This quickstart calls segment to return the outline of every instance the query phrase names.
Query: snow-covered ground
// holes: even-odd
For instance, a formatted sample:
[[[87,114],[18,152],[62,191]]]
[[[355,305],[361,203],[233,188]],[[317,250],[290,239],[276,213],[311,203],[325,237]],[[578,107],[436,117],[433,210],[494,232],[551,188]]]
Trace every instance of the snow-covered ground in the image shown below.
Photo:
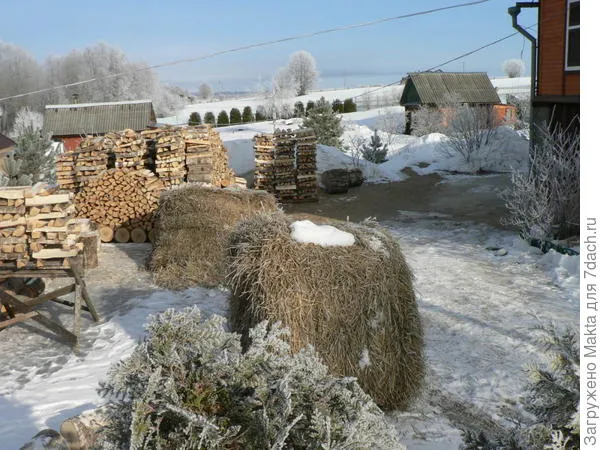
[[[577,326],[579,314],[579,257],[559,255],[553,252],[543,255],[537,250],[526,246],[511,232],[495,229],[485,225],[449,222],[434,214],[399,212],[396,220],[383,223],[399,241],[415,274],[419,307],[423,318],[428,371],[426,391],[422,399],[407,412],[394,412],[387,415],[397,427],[409,449],[458,449],[459,432],[450,419],[456,422],[455,401],[467,409],[482,408],[491,416],[500,416],[504,408],[511,408],[522,391],[526,379],[524,365],[543,357],[543,353],[533,340],[532,325],[551,320],[562,326]],[[166,309],[197,305],[208,314],[226,314],[227,292],[223,290],[196,288],[178,292],[163,290],[149,284],[147,293],[135,295],[135,287],[149,282],[149,274],[141,272],[134,278],[124,276],[119,285],[113,280],[103,280],[100,273],[91,271],[88,283],[106,321],[100,324],[85,321],[81,352],[75,353],[45,335],[34,332],[31,325],[15,326],[0,333],[0,353],[4,356],[0,373],[0,449],[16,449],[43,427],[57,428],[62,420],[99,405],[102,401],[95,390],[111,365],[130,353],[141,335],[147,316]],[[106,273],[119,268],[119,263],[110,264],[117,256],[126,260],[131,244],[105,246],[101,262]],[[491,250],[487,247],[505,249],[506,253]]]
[[[521,241],[513,231],[498,229],[482,223],[454,221],[433,208],[428,212],[398,211],[382,224],[396,237],[415,273],[415,285],[425,333],[425,349],[428,369],[425,393],[409,411],[388,413],[388,419],[395,425],[408,449],[435,450],[454,450],[461,444],[459,427],[472,425],[488,416],[500,420],[506,411],[514,408],[526,382],[525,365],[531,362],[543,362],[544,354],[535,342],[532,326],[552,320],[562,327],[577,327],[579,319],[579,256],[567,256],[551,251],[545,255]],[[228,291],[221,289],[196,288],[178,292],[165,290],[152,285],[149,275],[142,267],[149,250],[149,245],[103,244],[100,268],[89,271],[87,281],[91,294],[105,320],[100,324],[84,321],[81,349],[77,352],[57,343],[45,332],[27,323],[0,331],[0,450],[18,448],[39,430],[48,427],[56,429],[67,418],[100,405],[102,401],[96,390],[110,366],[131,352],[144,330],[143,326],[149,315],[166,309],[197,305],[207,313],[226,315]],[[459,186],[466,176],[476,185],[478,178],[470,175],[447,175],[447,171],[467,172],[470,167],[443,151],[444,136],[436,134],[420,138],[398,135],[391,136],[389,161],[378,166],[360,160],[370,182],[398,181],[407,176],[400,171],[408,167],[419,174],[440,173],[444,182]],[[252,138],[256,133],[273,132],[273,122],[219,128],[228,151],[231,165],[238,174],[252,172],[254,165]],[[527,141],[512,130],[502,128],[489,150],[484,168],[497,171],[526,167]],[[373,110],[346,115],[344,142],[360,135],[368,139],[386,113],[403,114],[398,107],[391,110]],[[318,146],[318,168],[320,172],[330,168],[351,166],[354,162],[348,155],[333,147]],[[48,305],[47,312],[68,324],[73,319],[57,305]],[[294,128],[299,124],[293,120],[276,126]]]

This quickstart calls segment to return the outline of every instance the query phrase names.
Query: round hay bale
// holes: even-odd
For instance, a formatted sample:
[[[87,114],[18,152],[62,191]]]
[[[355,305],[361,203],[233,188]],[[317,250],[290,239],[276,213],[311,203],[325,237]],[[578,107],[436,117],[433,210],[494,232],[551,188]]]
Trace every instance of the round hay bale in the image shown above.
[[[372,222],[360,224],[330,221],[336,228],[354,235],[355,243],[349,246],[324,247],[316,244],[296,242],[291,235],[290,227],[293,220],[280,212],[256,216],[241,222],[231,235],[228,252],[227,283],[231,291],[229,318],[233,331],[241,333],[247,344],[248,329],[263,320],[280,321],[291,330],[291,347],[296,351],[311,343],[334,374],[357,377],[364,390],[369,393],[381,408],[405,408],[419,393],[425,375],[422,328],[413,287],[413,275],[396,241],[385,231]]]
[[[255,191],[232,188],[221,189],[195,184],[187,184],[165,191],[161,196],[158,209],[155,218],[153,232],[153,251],[149,266],[153,274],[154,282],[160,286],[172,289],[180,289],[200,285],[211,287],[217,286],[224,281],[225,246],[230,232],[240,219],[263,212],[277,210],[276,199],[270,194],[260,191]]]
[[[323,186],[326,193],[330,194],[347,193],[349,186],[349,181],[348,172],[346,168],[342,169],[333,169],[325,171],[321,174],[321,183]]]

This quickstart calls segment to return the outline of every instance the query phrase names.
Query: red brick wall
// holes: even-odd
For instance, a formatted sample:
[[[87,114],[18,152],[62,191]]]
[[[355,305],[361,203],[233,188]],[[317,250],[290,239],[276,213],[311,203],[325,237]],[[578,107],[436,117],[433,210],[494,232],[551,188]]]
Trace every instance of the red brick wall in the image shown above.
[[[540,20],[541,24],[539,42],[538,95],[579,95],[579,72],[565,72],[565,44],[566,22],[566,0],[541,0]]]
[[[62,141],[64,145],[65,151],[71,151],[75,150],[78,146],[82,139],[80,136],[54,136],[53,139]]]

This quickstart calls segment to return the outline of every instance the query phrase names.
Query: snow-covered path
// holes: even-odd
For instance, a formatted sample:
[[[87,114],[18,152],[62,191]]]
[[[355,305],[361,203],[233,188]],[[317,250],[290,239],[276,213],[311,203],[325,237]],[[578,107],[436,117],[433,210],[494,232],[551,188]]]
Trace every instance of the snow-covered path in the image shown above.
[[[424,400],[453,421],[455,426],[470,426],[470,418],[456,411],[455,399],[468,411],[472,407],[477,407],[494,418],[506,418],[506,412],[513,409],[518,398],[522,395],[527,376],[524,370],[527,363],[546,363],[540,346],[536,343],[535,326],[551,321],[562,327],[577,327],[579,319],[578,290],[567,283],[567,288],[556,286],[546,268],[539,263],[541,257],[536,250],[522,247],[511,232],[505,232],[482,225],[467,225],[454,222],[410,220],[410,224],[386,223],[398,239],[415,274],[419,305],[424,327],[428,370],[428,388]],[[425,439],[436,438],[437,430],[433,435],[423,428],[424,424],[413,425]],[[506,256],[497,256],[485,247],[503,247],[509,251]],[[445,402],[441,395],[454,400]],[[448,440],[443,448],[451,448]]]
[[[478,408],[493,416],[501,416],[502,409],[513,407],[526,381],[525,364],[542,360],[541,349],[535,343],[532,327],[542,321],[552,320],[562,326],[576,326],[579,316],[577,282],[563,277],[559,287],[537,252],[519,244],[512,232],[498,230],[482,224],[468,224],[437,219],[432,214],[399,213],[399,219],[383,223],[398,239],[416,276],[416,287],[426,336],[426,354],[429,371],[424,397],[409,412],[390,414],[409,449],[452,450],[460,441],[458,426],[468,426],[477,416]],[[40,428],[49,427],[57,428],[62,420],[97,405],[101,401],[95,390],[111,364],[129,353],[142,333],[147,315],[170,307],[181,308],[195,303],[209,313],[225,314],[227,292],[219,290],[198,288],[179,292],[161,290],[151,285],[148,273],[138,269],[144,254],[134,254],[132,245],[103,245],[102,272],[90,272],[88,284],[106,320],[103,324],[86,323],[81,353],[77,354],[23,325],[4,330],[0,335],[0,353],[3,357],[0,378],[0,450],[17,448]],[[507,256],[497,256],[485,247],[504,247],[508,252]]]

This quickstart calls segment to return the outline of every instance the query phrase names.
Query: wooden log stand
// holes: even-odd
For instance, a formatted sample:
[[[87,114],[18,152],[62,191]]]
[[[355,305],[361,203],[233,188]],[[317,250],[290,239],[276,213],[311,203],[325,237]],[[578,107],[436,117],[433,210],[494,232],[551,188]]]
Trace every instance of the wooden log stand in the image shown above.
[[[37,322],[63,338],[70,344],[77,346],[81,327],[81,311],[83,310],[90,313],[94,321],[99,322],[100,318],[90,297],[86,287],[80,258],[69,258],[70,267],[58,269],[0,269],[0,279],[9,278],[73,278],[73,283],[50,292],[31,298],[18,294],[4,286],[0,286],[0,303],[4,306],[9,319],[0,320],[0,330],[12,325],[31,319]],[[74,308],[74,318],[73,331],[69,331],[62,325],[48,318],[34,309],[43,303],[50,301]],[[59,298],[74,291],[74,297],[73,301],[66,300]]]

